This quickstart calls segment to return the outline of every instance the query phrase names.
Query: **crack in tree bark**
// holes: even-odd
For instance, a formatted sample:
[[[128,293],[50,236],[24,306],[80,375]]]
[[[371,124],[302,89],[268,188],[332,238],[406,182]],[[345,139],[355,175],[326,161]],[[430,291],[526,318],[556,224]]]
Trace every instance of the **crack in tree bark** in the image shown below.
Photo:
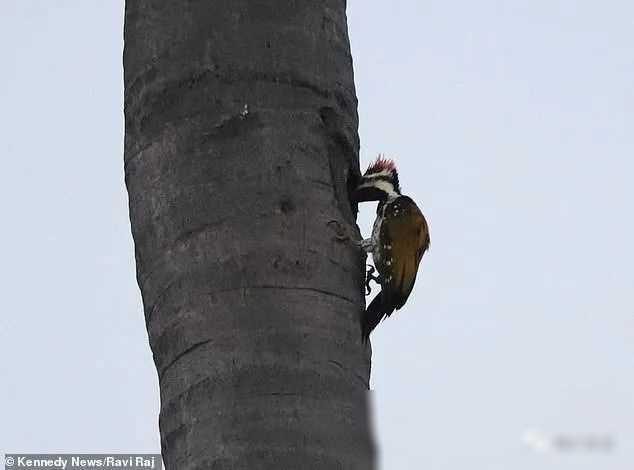
[[[183,357],[188,354],[200,347],[212,342],[212,340],[205,340],[196,343],[192,345],[180,353],[169,363],[159,372],[159,381],[161,381],[166,371]]]

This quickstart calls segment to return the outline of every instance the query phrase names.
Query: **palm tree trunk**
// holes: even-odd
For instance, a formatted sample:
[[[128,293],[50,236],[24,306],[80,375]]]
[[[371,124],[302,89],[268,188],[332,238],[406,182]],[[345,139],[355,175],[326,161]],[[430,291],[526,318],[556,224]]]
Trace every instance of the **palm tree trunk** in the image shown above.
[[[359,175],[356,99],[345,12],[345,0],[181,0],[127,0],[125,12],[125,173],[136,252],[137,276],[143,299],[148,332],[160,383],[161,401],[160,427],[163,456],[167,469],[374,469],[373,448],[367,409],[370,351],[360,343],[359,316],[364,304],[363,289],[364,259],[357,249],[337,238],[337,223],[351,234],[358,234],[347,191]]]

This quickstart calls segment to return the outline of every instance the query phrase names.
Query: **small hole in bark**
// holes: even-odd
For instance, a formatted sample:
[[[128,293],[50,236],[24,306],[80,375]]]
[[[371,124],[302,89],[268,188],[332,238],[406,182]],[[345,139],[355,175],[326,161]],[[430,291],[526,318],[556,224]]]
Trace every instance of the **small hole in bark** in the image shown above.
[[[291,199],[285,198],[280,201],[280,209],[282,213],[287,214],[293,211],[295,208],[293,201]]]
[[[266,43],[266,48],[269,49],[271,48],[271,42],[267,40]]]

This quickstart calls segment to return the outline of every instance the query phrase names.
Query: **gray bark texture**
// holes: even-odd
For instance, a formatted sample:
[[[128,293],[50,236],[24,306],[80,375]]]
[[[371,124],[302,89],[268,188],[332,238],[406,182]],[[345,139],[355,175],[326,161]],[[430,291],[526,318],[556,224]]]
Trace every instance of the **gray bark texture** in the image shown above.
[[[167,469],[374,469],[374,450],[368,414],[369,349],[361,345],[359,318],[364,306],[363,283],[365,257],[350,243],[339,239],[342,232],[359,237],[348,194],[359,175],[358,161],[357,108],[344,0],[126,0],[124,58],[125,106],[125,173],[137,267],[150,342],[160,382],[161,408],[159,421],[163,456]]]

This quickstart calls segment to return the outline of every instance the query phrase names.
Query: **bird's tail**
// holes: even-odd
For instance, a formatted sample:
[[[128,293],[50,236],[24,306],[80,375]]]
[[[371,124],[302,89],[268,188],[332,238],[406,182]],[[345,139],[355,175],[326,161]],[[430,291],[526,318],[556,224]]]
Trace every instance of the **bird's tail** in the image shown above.
[[[361,323],[362,329],[362,340],[365,344],[368,340],[370,334],[383,318],[390,315],[394,311],[394,307],[389,304],[386,300],[383,292],[380,292],[372,301],[363,314]]]

